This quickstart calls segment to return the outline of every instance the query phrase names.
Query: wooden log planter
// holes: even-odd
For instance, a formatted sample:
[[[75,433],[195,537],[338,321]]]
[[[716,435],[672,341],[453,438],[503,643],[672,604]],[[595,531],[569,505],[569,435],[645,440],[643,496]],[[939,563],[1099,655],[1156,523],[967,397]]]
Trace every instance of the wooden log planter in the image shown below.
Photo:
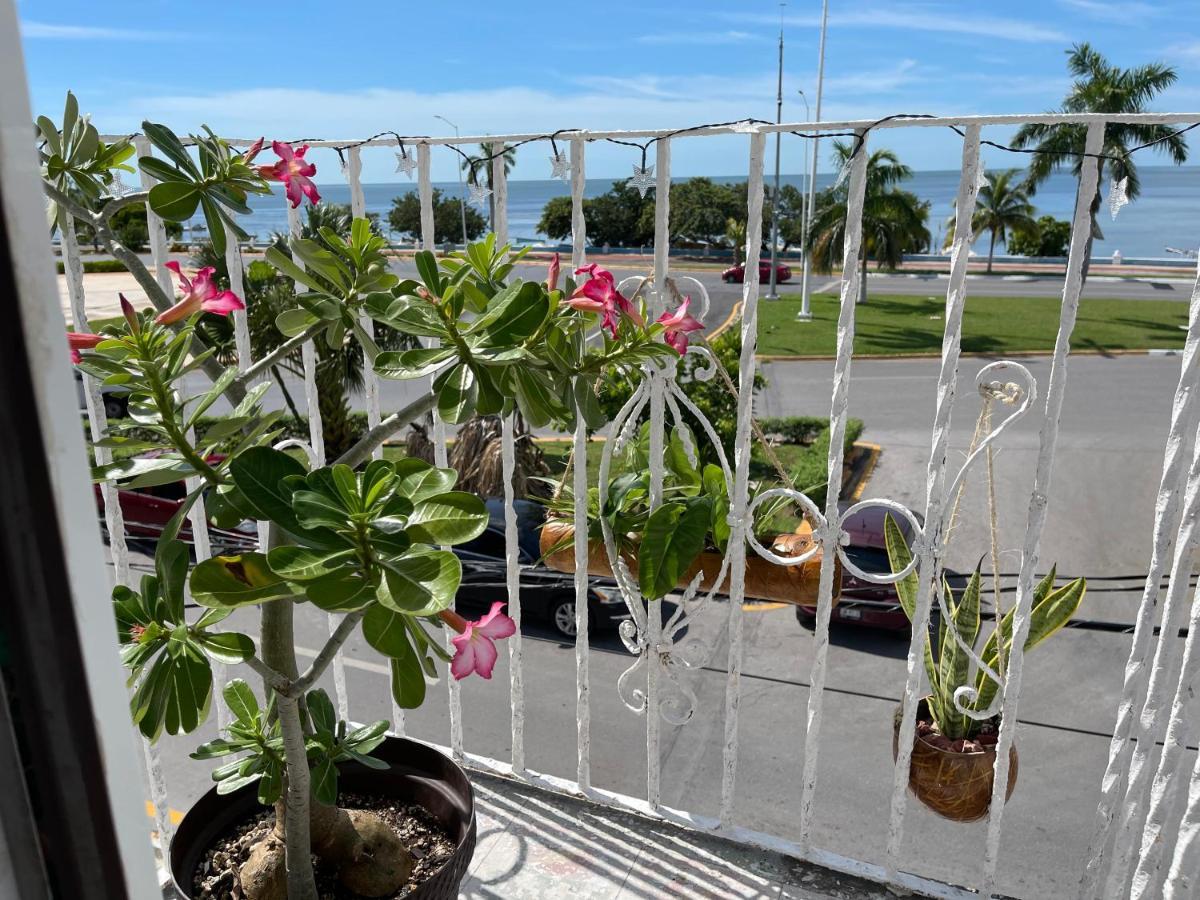
[[[984,818],[989,811],[994,781],[995,748],[990,746],[978,751],[956,751],[937,746],[926,737],[917,735],[914,739],[909,774],[909,787],[921,803],[936,814],[956,822],[971,822]],[[1005,798],[1006,803],[1014,791],[1018,773],[1018,755],[1015,745],[1010,747],[1008,780]],[[893,760],[898,754],[901,708],[895,714],[893,737]],[[918,705],[917,722],[931,722],[927,699],[922,699]]]
[[[745,570],[745,597],[808,606],[817,606],[822,551],[818,549],[813,557],[800,564],[789,566],[779,565],[748,551]],[[541,529],[540,548],[547,566],[566,573],[575,573],[575,552],[572,542],[574,527],[570,522],[550,519]],[[701,570],[704,574],[699,588],[704,592],[712,589],[720,573],[723,557],[715,551],[704,551],[678,580],[677,587],[684,590]],[[779,534],[771,543],[771,550],[782,556],[794,556],[805,552],[813,543],[811,534],[805,533]],[[588,548],[588,571],[589,575],[613,577],[613,570],[602,540],[592,540]],[[840,558],[835,557],[832,601],[836,604],[840,591],[843,567]],[[623,556],[635,580],[638,573],[636,552],[631,551]],[[728,589],[728,577],[723,588]],[[559,549],[549,552],[556,545]]]

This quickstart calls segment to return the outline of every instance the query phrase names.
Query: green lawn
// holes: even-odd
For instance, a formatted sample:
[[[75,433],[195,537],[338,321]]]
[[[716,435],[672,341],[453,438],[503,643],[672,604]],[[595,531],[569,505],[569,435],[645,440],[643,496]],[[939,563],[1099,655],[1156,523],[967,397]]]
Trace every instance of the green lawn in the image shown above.
[[[1081,302],[1072,342],[1073,350],[1098,350],[1180,348],[1184,342],[1189,304],[1176,301],[1086,299]],[[964,316],[962,351],[1002,354],[1017,351],[1050,351],[1053,347],[1058,325],[1060,303],[1058,299],[968,296]],[[944,325],[944,295],[935,298],[886,295],[872,297],[856,311],[855,355],[862,356],[898,356],[940,352]],[[813,321],[801,324],[795,320],[801,303],[798,296],[783,296],[779,301],[759,302],[759,353],[766,355],[833,356],[836,351],[837,296],[821,294],[812,296]]]

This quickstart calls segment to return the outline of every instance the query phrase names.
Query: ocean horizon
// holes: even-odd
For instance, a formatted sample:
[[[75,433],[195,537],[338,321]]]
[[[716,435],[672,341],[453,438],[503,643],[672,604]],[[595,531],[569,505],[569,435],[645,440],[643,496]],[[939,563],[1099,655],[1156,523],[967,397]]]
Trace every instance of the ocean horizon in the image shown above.
[[[1125,257],[1170,257],[1167,247],[1195,251],[1200,245],[1200,166],[1143,166],[1139,170],[1143,190],[1139,198],[1124,207],[1114,222],[1103,204],[1098,222],[1105,237],[1094,242],[1094,256],[1107,256],[1118,250]],[[509,237],[518,242],[537,243],[549,240],[536,229],[544,205],[554,197],[570,195],[569,185],[559,180],[513,180],[508,183]],[[930,204],[929,226],[936,246],[940,246],[957,192],[959,177],[958,170],[918,171],[902,186]],[[254,215],[238,217],[241,225],[259,241],[287,229],[287,217],[281,190],[270,196],[252,196],[248,201]],[[1056,173],[1043,183],[1032,199],[1037,216],[1048,215],[1070,220],[1074,205],[1076,180],[1068,173]],[[367,212],[380,214],[385,226],[392,199],[418,190],[415,181],[363,183]],[[348,205],[351,197],[346,183],[317,184],[324,201]],[[609,190],[620,178],[588,178],[584,197],[595,197]],[[446,197],[461,197],[457,181],[433,183]],[[805,175],[781,175],[780,182],[806,190]],[[821,172],[817,177],[817,190],[830,186],[836,176]],[[719,183],[745,182],[745,176],[707,176]],[[976,240],[975,251],[987,253],[987,238]],[[692,176],[673,178],[673,183],[685,181]],[[187,224],[203,223],[200,216]],[[1102,186],[1102,193],[1106,198],[1109,186]]]

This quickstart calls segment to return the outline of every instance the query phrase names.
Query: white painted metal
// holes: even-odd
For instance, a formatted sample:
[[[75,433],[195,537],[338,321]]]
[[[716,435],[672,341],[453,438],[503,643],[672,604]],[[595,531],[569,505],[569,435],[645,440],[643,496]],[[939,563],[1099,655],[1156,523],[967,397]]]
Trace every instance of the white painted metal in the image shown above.
[[[586,264],[586,223],[583,210],[584,193],[586,188],[585,162],[586,144],[583,138],[577,137],[571,139],[570,147],[571,171],[572,223],[572,268],[578,268]]]
[[[738,717],[741,693],[740,681],[744,647],[743,610],[746,553],[747,509],[749,502],[749,468],[751,453],[751,428],[753,416],[753,385],[756,363],[759,267],[762,233],[764,135],[758,133],[750,135],[747,194],[747,218],[741,328],[742,345],[739,363],[739,387],[735,438],[734,489],[730,496],[728,563],[730,573],[728,607],[729,650],[726,691],[720,820],[725,826],[733,822],[738,752]]]
[[[422,249],[431,251],[435,249],[436,237],[432,188],[430,178],[430,160],[431,152],[428,143],[423,143],[417,146],[418,166],[418,192],[420,205],[421,227],[421,243]]]
[[[1088,900],[1095,895],[1116,806],[1122,795],[1135,744],[1130,738],[1136,724],[1136,713],[1145,701],[1148,680],[1147,657],[1152,638],[1161,582],[1174,532],[1179,522],[1179,499],[1184,490],[1188,449],[1200,419],[1200,405],[1194,397],[1200,376],[1200,266],[1199,262],[1190,302],[1188,330],[1179,378],[1173,400],[1171,418],[1155,507],[1156,512],[1149,566],[1138,611],[1106,769],[1103,779],[1087,864],[1081,882],[1080,899]],[[1158,642],[1170,644],[1176,640],[1173,633],[1163,631]]]
[[[841,531],[838,511],[849,391],[849,383],[860,275],[859,260],[868,157],[867,134],[863,131],[856,139],[857,152],[853,159],[848,187],[840,309],[837,333],[837,354],[834,366],[828,465],[828,482],[824,532],[820,537],[824,549],[819,580],[816,630],[814,636],[814,654],[808,696],[801,798],[799,843],[805,847],[809,842],[817,775],[820,729],[822,718],[833,582],[836,562],[835,553]]]
[[[522,659],[520,580],[521,569],[514,487],[515,467],[515,412],[502,418],[502,472],[504,484],[504,527],[506,558],[507,610],[516,627],[512,636],[507,640],[509,655],[512,751],[513,771],[519,775],[525,768],[525,745],[524,736],[525,702]],[[497,214],[499,218],[499,202],[497,200]]]
[[[1200,668],[1200,656],[1195,649],[1195,633],[1200,623],[1200,608],[1193,593],[1188,624],[1189,629],[1170,712],[1169,722],[1149,795],[1149,801],[1140,835],[1140,851],[1130,884],[1115,883],[1117,877],[1125,878],[1117,869],[1119,847],[1114,848],[1114,863],[1108,887],[1110,896],[1126,896],[1140,898],[1159,896],[1159,867],[1166,838],[1163,833],[1176,797],[1174,788],[1183,760],[1187,738],[1186,712]],[[1193,449],[1184,497],[1181,524],[1174,550],[1166,603],[1173,608],[1181,607],[1191,591],[1190,581],[1200,537],[1200,442]],[[1176,632],[1160,634],[1160,642],[1177,643]],[[1129,818],[1136,823],[1139,810],[1134,810]],[[1140,803],[1140,795],[1132,799]],[[1150,772],[1147,764],[1142,771]]]
[[[347,175],[351,200],[351,211],[354,218],[365,218],[367,214],[361,178],[361,148],[355,147],[347,150]],[[363,379],[367,413],[368,427],[373,429],[380,423],[381,419],[379,378],[374,369],[372,362],[364,347],[364,358]],[[374,323],[364,312],[359,318],[360,325],[368,336],[374,337]],[[372,453],[373,459],[382,459],[383,452],[381,446],[375,448]]]
[[[1014,743],[1023,672],[1025,641],[1029,631],[1034,588],[1040,547],[1066,382],[1067,360],[1080,297],[1091,229],[1089,207],[1097,186],[1099,167],[1095,156],[1103,145],[1105,121],[1101,118],[1088,124],[1083,152],[1092,155],[1082,161],[1058,331],[1046,393],[1045,413],[1039,436],[1039,450],[1024,539],[1013,621],[1013,636],[1008,656],[994,773],[994,780],[980,893],[991,897],[994,885],[1010,764],[1009,751]]]
[[[1187,900],[1195,895],[1200,877],[1200,754],[1193,766],[1187,797],[1187,802],[1179,823],[1175,849],[1163,889],[1163,897],[1167,900]]]
[[[492,194],[491,199],[494,212],[494,222],[493,231],[495,232],[497,244],[502,245],[509,240],[507,206],[507,177],[504,152],[506,142],[500,141],[491,143],[491,153],[497,154],[492,160]]]
[[[977,191],[980,129],[972,125],[964,136],[960,181],[956,204],[956,225],[949,283],[947,287],[946,316],[930,454],[926,472],[926,521],[932,531],[915,551],[921,575],[914,618],[917,623],[912,629],[906,664],[906,679],[897,757],[894,772],[885,868],[890,877],[895,873],[902,836],[916,709],[923,683],[923,657],[932,597],[938,582],[934,552],[941,539],[947,454],[953,403],[956,394],[962,322],[966,296],[966,275],[971,243],[971,222]]]

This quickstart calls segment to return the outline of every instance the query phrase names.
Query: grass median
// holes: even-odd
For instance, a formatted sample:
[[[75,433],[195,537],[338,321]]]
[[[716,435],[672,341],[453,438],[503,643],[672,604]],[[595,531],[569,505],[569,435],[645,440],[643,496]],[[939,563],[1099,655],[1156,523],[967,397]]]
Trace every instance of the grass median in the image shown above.
[[[1174,301],[1099,299],[1083,299],[1080,305],[1071,349],[1099,351],[1182,348],[1186,332],[1188,303]],[[1025,351],[1052,351],[1059,322],[1060,300],[1052,298],[968,296],[964,315],[962,345],[963,352],[1004,354]],[[855,356],[898,356],[940,353],[944,326],[944,297],[875,295],[856,309]],[[803,324],[795,320],[801,304],[798,296],[783,296],[777,301],[759,302],[759,355],[806,356],[833,356],[836,351],[836,325],[839,299],[834,295],[818,294],[812,297],[813,321]]]

